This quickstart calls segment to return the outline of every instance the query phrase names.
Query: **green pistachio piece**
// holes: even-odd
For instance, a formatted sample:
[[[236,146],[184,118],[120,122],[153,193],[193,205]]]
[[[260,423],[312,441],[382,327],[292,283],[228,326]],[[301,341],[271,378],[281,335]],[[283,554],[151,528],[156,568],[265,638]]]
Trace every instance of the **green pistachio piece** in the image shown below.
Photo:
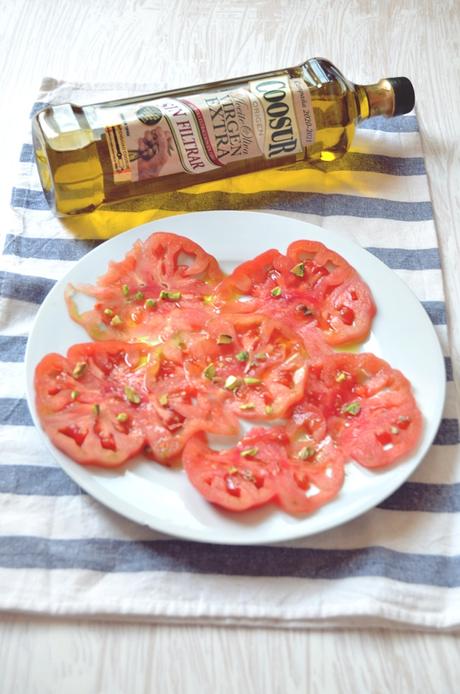
[[[131,387],[127,385],[124,389],[124,391],[126,398],[130,403],[138,405],[141,401],[141,398],[137,392]]]
[[[181,297],[181,292],[179,291],[171,291],[161,290],[160,295],[160,299],[175,301],[179,300]]]
[[[244,362],[248,360],[249,358],[249,354],[248,352],[244,350],[235,355],[235,357],[238,361]]]
[[[259,449],[256,447],[253,447],[242,450],[240,454],[243,457],[253,457],[257,455]]]
[[[345,414],[350,414],[354,416],[358,414],[361,410],[361,407],[359,402],[352,402],[345,405],[341,408],[341,412]]]
[[[261,379],[253,377],[244,377],[244,383],[247,385],[256,385],[261,383],[262,382]]]
[[[298,452],[297,457],[302,460],[305,460],[314,456],[316,452],[315,448],[306,446],[307,447],[304,447]]]
[[[216,369],[214,364],[210,363],[203,371],[203,376],[209,380],[213,380],[216,375]]]
[[[77,362],[72,372],[72,376],[76,379],[77,379],[81,376],[82,376],[87,366],[87,362]]]
[[[237,389],[238,389],[241,384],[241,379],[240,379],[233,375],[229,375],[231,376],[228,376],[225,382],[224,387],[225,389],[233,391]]]
[[[304,277],[305,269],[304,263],[302,262],[301,262],[297,264],[292,268],[291,268],[290,272],[295,275],[302,278]]]
[[[217,339],[217,344],[219,345],[228,344],[232,343],[233,339],[231,335],[225,334],[220,334]]]

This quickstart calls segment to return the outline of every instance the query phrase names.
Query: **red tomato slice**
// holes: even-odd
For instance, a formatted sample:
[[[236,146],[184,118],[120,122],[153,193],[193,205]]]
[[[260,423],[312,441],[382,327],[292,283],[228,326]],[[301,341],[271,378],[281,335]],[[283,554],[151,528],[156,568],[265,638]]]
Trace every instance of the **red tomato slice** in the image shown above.
[[[342,429],[337,440],[344,451],[362,465],[369,468],[388,466],[412,453],[420,440],[422,428],[422,418],[413,398],[408,397],[404,405],[395,408],[385,409],[374,409],[363,407],[361,421],[354,423],[347,429]]]
[[[199,375],[202,382],[206,383],[209,393],[213,388],[227,394],[227,408],[235,415],[249,419],[262,418],[272,419],[284,416],[290,406],[301,398],[303,393],[308,355],[302,340],[285,325],[264,316],[224,316],[209,320],[201,334],[202,340],[196,340],[184,359],[184,367],[189,374]]]
[[[323,438],[319,435],[314,441],[315,449],[308,460],[298,457],[301,449],[296,448],[297,443],[294,439],[294,431],[280,427],[265,428],[259,427],[253,429],[233,448],[221,452],[210,450],[203,437],[195,437],[189,440],[183,452],[184,468],[191,482],[206,499],[219,506],[235,511],[242,511],[274,501],[290,514],[303,514],[310,513],[336,496],[343,484],[344,476],[343,456],[329,437]]]
[[[369,333],[371,322],[377,311],[369,288],[357,275],[345,281],[331,292],[325,299],[318,317],[318,326],[322,331],[327,342],[332,345],[350,344],[364,341]]]
[[[279,466],[285,457],[285,435],[281,429],[254,429],[241,440],[237,447],[221,452],[211,450],[201,436],[190,439],[184,450],[183,457],[184,468],[191,483],[207,500],[221,507],[234,511],[243,511],[266,504],[275,497],[274,477],[278,474]]]
[[[118,465],[134,455],[146,444],[146,454],[164,464],[176,459],[189,437],[199,431],[221,434],[235,434],[238,430],[237,418],[223,408],[229,394],[208,387],[201,377],[197,379],[189,378],[183,367],[180,357],[174,362],[165,357],[169,345],[154,349],[144,344],[130,344],[119,342],[105,342],[76,345],[69,350],[67,358],[57,355],[49,355],[37,366],[36,375],[37,409],[44,428],[54,443],[77,461],[85,464]]]
[[[146,406],[141,406],[138,419],[140,425],[145,433],[147,446],[144,454],[158,462],[169,464],[178,458],[185,444],[192,435],[199,432],[205,432],[223,435],[232,435],[239,432],[238,419],[224,408],[229,395],[221,389],[211,388],[201,374],[190,373],[184,368],[183,359],[174,351],[179,348],[175,345],[163,345],[160,351],[160,365],[152,391],[153,395]],[[187,344],[185,340],[183,349],[187,354]],[[185,334],[182,339],[187,340]],[[175,360],[168,358],[174,356]]]
[[[83,285],[76,287],[69,285],[66,292],[66,302],[72,319],[81,324],[94,340],[118,340],[137,341],[143,337],[154,338],[162,331],[170,311],[192,311],[187,316],[187,322],[194,318],[197,326],[204,321],[210,309],[208,298],[217,284],[224,276],[215,258],[204,251],[200,246],[189,239],[169,233],[158,232],[153,234],[145,241],[137,241],[122,261],[110,263],[108,271],[100,278],[95,286]],[[90,310],[79,313],[74,297],[77,292],[97,299],[94,307]]]
[[[316,406],[321,410],[326,420],[328,429],[347,457],[353,458],[365,467],[379,467],[391,464],[413,451],[420,438],[422,429],[422,418],[412,393],[410,383],[398,370],[394,369],[386,362],[371,354],[336,354],[325,361],[321,368],[309,373],[308,385],[302,406]]]
[[[321,409],[304,401],[293,408],[286,430],[289,441],[288,452],[289,462],[283,466],[283,472],[278,481],[278,498],[281,505],[288,512],[294,514],[310,513],[337,496],[343,485],[345,457],[328,433],[326,421]]]
[[[223,280],[216,289],[214,303],[222,311],[249,313],[260,312],[274,318],[286,320],[293,329],[319,328],[328,344],[346,344],[362,340],[367,336],[376,309],[369,289],[353,268],[346,260],[317,241],[299,241],[291,244],[285,256],[274,250],[270,250],[237,267],[231,275]]]
[[[128,396],[132,393],[141,393],[142,381],[145,377],[146,365],[155,362],[155,356],[147,346],[127,345],[120,343],[74,345],[69,351],[67,358],[54,354],[47,355],[36,368],[35,383],[37,412],[43,427],[54,445],[81,464],[91,464],[112,467],[120,465],[137,454],[144,444],[145,435],[137,425],[136,414],[137,404],[130,402]]]

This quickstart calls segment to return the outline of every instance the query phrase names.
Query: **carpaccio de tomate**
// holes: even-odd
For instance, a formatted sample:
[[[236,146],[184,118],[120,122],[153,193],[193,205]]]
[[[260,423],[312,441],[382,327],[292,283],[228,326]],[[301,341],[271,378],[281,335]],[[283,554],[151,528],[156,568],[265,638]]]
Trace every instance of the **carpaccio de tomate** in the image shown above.
[[[308,514],[335,497],[344,483],[344,465],[352,459],[369,469],[393,464],[414,450],[421,436],[422,418],[407,379],[383,360],[369,353],[336,352],[334,347],[359,343],[368,336],[376,308],[369,288],[346,260],[317,241],[295,241],[285,253],[271,249],[237,267],[226,277],[215,258],[189,239],[162,231],[136,243],[121,262],[111,262],[106,273],[93,285],[68,286],[65,297],[70,315],[94,341],[72,346],[66,356],[48,353],[35,369],[36,408],[43,428],[55,446],[80,464],[114,468],[140,454],[169,466],[181,461],[191,483],[210,502],[237,512],[274,501],[291,514]],[[234,436],[240,433],[241,419],[254,424],[235,447],[219,452],[209,447],[206,434]],[[80,292],[94,299],[93,309],[80,313],[74,298]]]

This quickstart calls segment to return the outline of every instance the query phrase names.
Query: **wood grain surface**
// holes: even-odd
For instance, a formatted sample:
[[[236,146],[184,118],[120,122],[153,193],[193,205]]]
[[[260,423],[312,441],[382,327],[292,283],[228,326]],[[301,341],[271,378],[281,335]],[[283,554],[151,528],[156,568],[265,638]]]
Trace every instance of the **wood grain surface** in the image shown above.
[[[9,214],[10,172],[14,169],[29,110],[43,75],[78,81],[152,81],[172,87],[287,66],[317,54],[329,58],[354,82],[374,81],[383,76],[408,75],[414,84],[443,263],[456,383],[458,388],[460,341],[460,276],[458,271],[460,238],[460,116],[460,4],[458,0],[251,0],[0,0],[0,44],[2,163],[0,206],[3,219]],[[459,635],[371,630],[288,631],[208,627],[111,624],[2,615],[0,619],[0,694],[96,693],[146,693],[231,692],[260,693],[328,692],[361,693],[411,692],[445,694],[457,691]]]

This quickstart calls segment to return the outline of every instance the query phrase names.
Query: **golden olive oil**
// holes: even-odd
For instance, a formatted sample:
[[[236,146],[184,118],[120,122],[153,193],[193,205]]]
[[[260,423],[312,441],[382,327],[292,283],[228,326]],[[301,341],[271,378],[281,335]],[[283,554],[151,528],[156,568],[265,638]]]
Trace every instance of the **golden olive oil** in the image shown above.
[[[33,139],[37,164],[45,195],[57,214],[66,215],[92,211],[101,205],[147,195],[154,206],[156,197],[194,185],[300,162],[319,161],[330,162],[346,153],[351,145],[357,122],[376,115],[393,116],[411,111],[414,101],[413,87],[406,78],[389,78],[372,85],[351,84],[328,60],[313,58],[296,67],[176,90],[85,106],[66,104],[47,107],[35,116],[33,122]]]

